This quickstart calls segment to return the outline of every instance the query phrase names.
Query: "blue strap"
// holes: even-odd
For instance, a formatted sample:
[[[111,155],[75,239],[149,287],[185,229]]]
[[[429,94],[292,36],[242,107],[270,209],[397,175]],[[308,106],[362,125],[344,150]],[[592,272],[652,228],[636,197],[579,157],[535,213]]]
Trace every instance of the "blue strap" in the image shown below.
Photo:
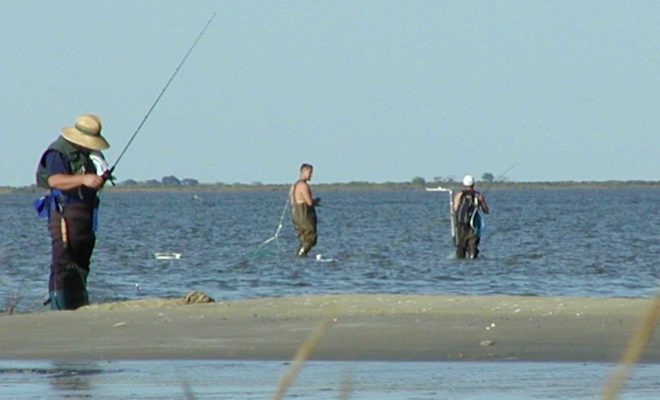
[[[37,213],[38,217],[47,217],[49,221],[52,210],[56,210],[61,212],[61,206],[58,202],[58,199],[62,198],[62,192],[56,189],[52,189],[49,194],[41,197],[34,202],[34,208]]]
[[[34,208],[37,213],[38,217],[48,217],[49,215],[49,195],[48,195],[38,198],[34,203]]]
[[[99,209],[97,205],[93,210],[92,221],[92,229],[95,233],[97,231],[98,227],[98,211]]]
[[[61,190],[55,189],[51,189],[50,193],[39,198],[34,203],[34,208],[37,213],[38,217],[47,217],[49,222],[51,213],[54,210],[61,213],[63,212],[63,206],[66,202],[66,196],[64,196]],[[98,227],[98,202],[93,210],[92,221],[92,228],[95,233]]]

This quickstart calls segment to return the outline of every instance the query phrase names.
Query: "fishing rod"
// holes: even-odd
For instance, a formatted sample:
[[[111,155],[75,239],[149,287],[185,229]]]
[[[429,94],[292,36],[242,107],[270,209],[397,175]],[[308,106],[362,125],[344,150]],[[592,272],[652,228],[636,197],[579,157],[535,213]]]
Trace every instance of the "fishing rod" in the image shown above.
[[[516,164],[515,162],[511,165],[500,174],[491,181],[489,182],[487,186],[482,192],[482,194],[484,194],[493,186],[495,182],[502,181],[507,173],[516,166],[517,162]]]
[[[123,157],[127,150],[134,140],[156,106],[183,65],[217,14],[216,10],[212,15],[195,40],[164,86],[159,94],[145,115],[128,142],[125,146],[112,167],[107,170],[104,174],[103,177],[112,181],[112,174],[118,163]]]
[[[448,193],[449,201],[450,228],[450,233],[452,238],[452,242],[456,245],[457,238],[456,229],[456,217],[453,208],[453,190],[449,188],[442,187],[441,185],[436,188],[426,188],[426,191],[433,191],[446,192]]]
[[[435,188],[426,188],[426,191],[444,192],[448,193],[449,199],[450,228],[451,237],[455,245],[457,240],[456,224],[457,224],[456,218],[456,214],[454,211],[454,191],[450,188],[439,186]],[[510,170],[516,166],[516,163],[514,163],[511,165],[489,183],[482,193],[483,196],[493,185],[496,181],[500,181]]]

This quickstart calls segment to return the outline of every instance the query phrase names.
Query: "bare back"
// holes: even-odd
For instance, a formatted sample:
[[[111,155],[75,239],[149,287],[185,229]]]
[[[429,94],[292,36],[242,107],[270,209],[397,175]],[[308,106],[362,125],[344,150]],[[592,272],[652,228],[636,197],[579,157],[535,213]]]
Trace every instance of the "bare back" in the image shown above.
[[[291,195],[290,200],[292,206],[296,204],[306,204],[311,207],[314,205],[311,190],[307,182],[303,180],[300,180],[293,184],[291,191]]]

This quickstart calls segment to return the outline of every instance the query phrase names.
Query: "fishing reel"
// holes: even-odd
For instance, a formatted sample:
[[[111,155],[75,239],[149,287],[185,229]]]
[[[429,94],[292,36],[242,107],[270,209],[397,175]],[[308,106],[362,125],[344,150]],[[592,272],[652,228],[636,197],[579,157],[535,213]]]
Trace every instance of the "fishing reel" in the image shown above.
[[[113,169],[114,168],[107,170],[101,175],[100,176],[106,181],[108,181],[113,185],[111,186],[115,186],[115,181],[116,177],[112,175]]]
[[[114,167],[110,168],[108,164],[101,153],[97,151],[95,151],[90,154],[90,158],[95,167],[97,175],[104,179],[104,181],[110,181],[113,186],[115,185],[114,179],[116,179],[112,174],[114,170]]]

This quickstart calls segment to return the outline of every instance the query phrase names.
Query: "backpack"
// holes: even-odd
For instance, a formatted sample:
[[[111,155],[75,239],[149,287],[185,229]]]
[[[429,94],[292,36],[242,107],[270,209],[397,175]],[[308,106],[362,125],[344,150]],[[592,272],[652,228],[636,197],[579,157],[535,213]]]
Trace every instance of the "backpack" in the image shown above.
[[[478,210],[477,193],[474,191],[467,190],[462,192],[462,194],[456,216],[457,223],[462,225],[471,226],[471,222],[474,215]]]

